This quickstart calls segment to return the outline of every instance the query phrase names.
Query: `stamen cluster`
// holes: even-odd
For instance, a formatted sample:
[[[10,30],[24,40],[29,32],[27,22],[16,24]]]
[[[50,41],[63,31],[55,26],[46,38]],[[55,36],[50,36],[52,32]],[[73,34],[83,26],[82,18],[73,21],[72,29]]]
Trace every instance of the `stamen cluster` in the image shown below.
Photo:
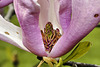
[[[61,36],[60,32],[58,28],[55,30],[53,28],[53,24],[52,26],[51,22],[48,22],[45,26],[44,30],[44,34],[42,30],[41,31],[42,36],[44,45],[45,46],[45,50],[49,52],[50,53],[53,47],[58,40]]]

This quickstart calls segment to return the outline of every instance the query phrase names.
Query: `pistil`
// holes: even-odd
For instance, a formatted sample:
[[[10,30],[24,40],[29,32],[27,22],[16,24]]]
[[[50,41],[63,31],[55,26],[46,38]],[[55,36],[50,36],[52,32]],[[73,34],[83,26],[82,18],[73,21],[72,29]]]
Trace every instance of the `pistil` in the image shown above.
[[[42,34],[43,41],[45,48],[45,50],[49,52],[50,53],[52,49],[55,44],[59,39],[61,36],[60,32],[58,28],[56,29],[57,30],[53,29],[53,24],[52,26],[51,22],[49,22],[45,25],[44,32],[41,30],[41,34]]]

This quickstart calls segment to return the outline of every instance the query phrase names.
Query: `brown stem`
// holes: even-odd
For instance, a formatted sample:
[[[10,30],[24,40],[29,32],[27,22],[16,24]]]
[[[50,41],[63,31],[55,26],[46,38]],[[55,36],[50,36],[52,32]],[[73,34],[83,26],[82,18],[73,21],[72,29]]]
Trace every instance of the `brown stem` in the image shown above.
[[[76,67],[95,67],[100,67],[100,65],[89,64],[85,63],[75,62],[69,61],[65,63],[62,65],[66,65],[75,67],[75,66],[72,65],[76,65]]]

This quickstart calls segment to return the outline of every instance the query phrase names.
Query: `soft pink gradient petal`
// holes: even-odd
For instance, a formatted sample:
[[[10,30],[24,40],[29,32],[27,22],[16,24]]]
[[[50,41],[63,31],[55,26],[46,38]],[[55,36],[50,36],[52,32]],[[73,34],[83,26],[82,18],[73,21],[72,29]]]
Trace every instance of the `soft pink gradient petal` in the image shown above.
[[[44,28],[46,24],[48,21],[48,15],[49,3],[47,0],[38,0],[39,5],[40,3],[40,8],[39,21],[39,25],[41,30],[44,30]]]
[[[39,5],[35,2],[33,2],[37,0],[14,0],[14,5],[16,13],[22,29],[22,34],[23,32],[22,36],[23,34],[23,43],[26,47],[27,48],[33,53],[39,56],[47,56],[47,52],[46,54],[44,46],[42,39],[41,33],[39,27]]]
[[[0,0],[0,8],[1,8],[8,5],[14,1],[12,0]]]
[[[60,12],[59,10],[60,21],[61,27],[62,25],[63,32],[65,32],[69,25],[71,20],[72,7],[72,0],[61,0],[59,1],[60,3]]]
[[[100,7],[97,6],[100,6],[100,0],[72,0],[72,19],[70,25],[63,35],[56,44],[52,50],[49,55],[49,57],[51,57],[55,58],[63,55],[70,51],[79,41],[91,31],[93,30],[93,29],[98,23],[100,21]],[[98,14],[99,15],[98,17],[94,17],[95,14]]]

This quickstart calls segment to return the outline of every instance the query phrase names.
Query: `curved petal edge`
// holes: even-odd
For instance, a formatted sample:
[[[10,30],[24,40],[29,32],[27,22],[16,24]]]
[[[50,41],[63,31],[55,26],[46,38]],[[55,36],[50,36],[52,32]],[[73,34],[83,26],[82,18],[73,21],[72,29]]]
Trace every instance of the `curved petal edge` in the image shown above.
[[[22,40],[21,36],[22,38],[21,33],[21,29],[13,24],[7,21],[0,15],[0,40],[2,40],[14,45],[29,52],[28,49],[24,46],[22,42]]]
[[[12,0],[0,0],[0,8],[4,7],[8,5],[14,1]]]

